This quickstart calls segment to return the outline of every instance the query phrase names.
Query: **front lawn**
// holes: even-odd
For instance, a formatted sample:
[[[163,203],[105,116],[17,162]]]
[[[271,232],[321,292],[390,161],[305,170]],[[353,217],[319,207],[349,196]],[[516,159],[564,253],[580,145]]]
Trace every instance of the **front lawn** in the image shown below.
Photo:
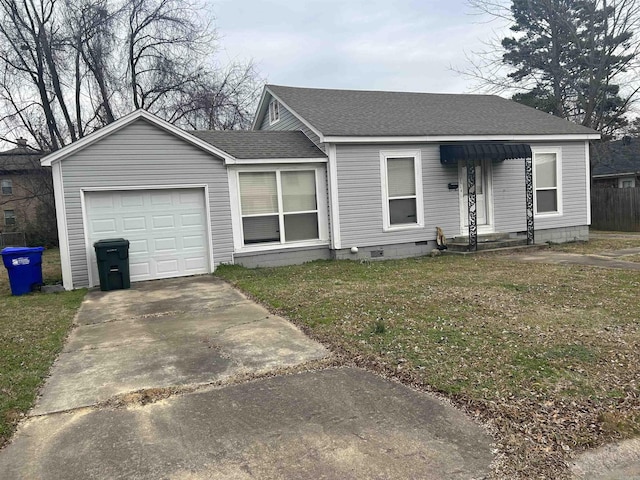
[[[499,455],[497,474],[509,478],[561,478],[566,474],[565,461],[571,453],[612,440],[640,434],[640,326],[638,322],[640,277],[638,272],[572,266],[514,262],[509,256],[442,257],[378,262],[321,261],[298,266],[250,270],[235,266],[219,267],[217,273],[275,311],[289,317],[316,338],[343,354],[345,359],[395,377],[423,389],[441,393],[488,425],[497,434]]]
[[[6,271],[3,266],[0,275],[0,448],[7,441],[21,417],[33,404],[37,392],[58,353],[71,326],[73,318],[85,294],[84,290],[51,294],[33,294],[17,297],[11,296]],[[46,250],[43,256],[43,272],[45,283],[53,283],[61,279],[59,254],[57,250]]]

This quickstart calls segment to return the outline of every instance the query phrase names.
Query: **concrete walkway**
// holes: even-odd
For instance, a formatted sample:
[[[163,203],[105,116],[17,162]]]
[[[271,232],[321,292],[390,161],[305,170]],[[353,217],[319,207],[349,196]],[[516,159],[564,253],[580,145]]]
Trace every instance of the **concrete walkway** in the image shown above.
[[[571,465],[571,472],[576,480],[640,480],[640,439],[636,438],[611,445],[607,445],[598,449],[586,452],[576,458]]]
[[[91,292],[81,307],[74,330],[56,364],[35,409],[20,426],[10,445],[0,452],[0,476],[3,480],[22,479],[363,479],[410,478],[433,479],[486,479],[492,459],[490,436],[463,414],[440,400],[356,368],[327,368],[332,355],[281,317],[274,316],[221,281],[208,276],[136,284],[131,290],[114,292]]]
[[[623,249],[604,251],[591,254],[581,254],[561,252],[550,249],[537,250],[512,254],[512,258],[519,261],[561,264],[570,264],[629,270],[640,270],[640,262],[635,262],[625,261],[625,257],[635,255],[640,255],[640,246]],[[637,240],[639,246],[640,244],[640,232],[614,232],[592,231],[589,234],[589,238],[602,240],[613,239],[626,239]]]
[[[627,238],[632,239],[636,239],[640,240],[640,232],[614,232],[594,231],[590,231],[589,236],[590,239],[602,239],[621,238],[625,239]]]
[[[640,262],[632,262],[623,260],[625,256],[640,254],[640,248],[630,248],[628,249],[606,252],[598,254],[578,254],[561,252],[550,250],[538,250],[530,252],[512,254],[511,258],[517,261],[544,263],[581,265],[597,267],[640,271]]]

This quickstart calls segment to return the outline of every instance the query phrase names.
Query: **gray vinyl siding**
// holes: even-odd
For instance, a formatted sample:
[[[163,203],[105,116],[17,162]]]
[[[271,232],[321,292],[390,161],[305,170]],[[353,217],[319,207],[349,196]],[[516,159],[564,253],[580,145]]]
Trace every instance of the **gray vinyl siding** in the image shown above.
[[[427,144],[419,145],[337,145],[337,159],[339,206],[342,247],[347,248],[355,246],[360,247],[432,240],[436,239],[436,226],[441,227],[447,236],[457,235],[460,229],[460,219],[458,197],[458,190],[448,190],[448,183],[458,181],[458,172],[456,167],[445,167],[440,164],[439,145]],[[423,228],[392,232],[383,232],[383,224],[380,155],[380,150],[417,150],[421,150],[424,211],[425,224]]]
[[[448,182],[458,182],[458,169],[454,167],[445,167],[440,164],[439,144],[423,144],[419,145],[337,145],[338,185],[342,248],[373,246],[432,240],[436,239],[436,226],[442,227],[447,237],[452,237],[460,234],[460,219],[459,190],[448,190]],[[391,232],[383,232],[381,177],[380,172],[380,150],[421,150],[425,228]],[[536,230],[583,225],[588,225],[587,210],[588,203],[586,183],[587,175],[584,142],[566,142],[562,143],[532,143],[532,147],[562,147],[562,182],[563,216],[535,219]],[[508,160],[492,164],[493,199],[495,232],[512,233],[526,231],[524,160]]]
[[[80,194],[81,188],[100,187],[160,186],[198,184],[207,184],[209,189],[210,215],[214,261],[216,266],[222,263],[231,263],[233,259],[233,243],[230,202],[227,171],[221,160],[142,120],[133,123],[68,157],[62,163],[62,172],[67,219],[72,276],[74,288],[88,286],[88,272]]]
[[[267,107],[261,123],[258,129],[263,130],[297,131],[300,130],[305,133],[306,136],[320,148],[324,151],[324,145],[320,143],[320,138],[302,122],[289,111],[281,104],[280,107],[280,120],[271,125],[269,121],[269,111]]]
[[[536,230],[583,225],[588,225],[587,170],[584,142],[565,142],[561,143],[531,143],[532,148],[561,148],[562,187],[561,191],[563,208],[561,216],[547,217],[536,217],[534,223]],[[508,160],[493,165],[493,181],[495,224],[496,232],[516,232],[526,230],[524,162],[520,160]]]
[[[526,201],[525,178],[525,169],[524,160],[516,159],[500,162],[493,162],[492,167],[493,205],[495,230],[501,233],[526,231]]]

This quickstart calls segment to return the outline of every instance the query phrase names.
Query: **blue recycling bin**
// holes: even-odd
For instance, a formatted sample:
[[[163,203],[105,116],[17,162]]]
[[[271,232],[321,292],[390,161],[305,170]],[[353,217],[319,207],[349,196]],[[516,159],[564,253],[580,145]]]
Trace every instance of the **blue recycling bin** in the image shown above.
[[[42,259],[43,247],[6,247],[0,253],[2,256],[4,265],[8,272],[9,280],[12,294],[16,296],[30,293],[35,287],[43,285],[42,268]]]

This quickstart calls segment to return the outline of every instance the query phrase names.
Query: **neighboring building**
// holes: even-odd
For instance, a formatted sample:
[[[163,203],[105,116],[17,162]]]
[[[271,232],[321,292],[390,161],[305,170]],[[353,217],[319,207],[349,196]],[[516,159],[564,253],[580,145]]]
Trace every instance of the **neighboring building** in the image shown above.
[[[593,185],[597,188],[631,188],[640,187],[640,138],[635,138],[626,136],[619,140],[595,144],[592,149],[592,158],[594,166],[592,171]]]
[[[53,194],[51,182],[51,169],[40,166],[40,160],[45,154],[29,147],[25,139],[19,138],[16,142],[16,147],[0,153],[0,234],[19,232],[24,233],[30,229],[34,229],[42,216],[43,202],[53,206]]]
[[[266,86],[255,118],[254,132],[186,132],[140,110],[42,159],[53,171],[64,286],[68,289],[98,284],[93,242],[105,238],[124,237],[131,241],[130,262],[132,281],[207,273],[224,262],[251,266],[281,265],[330,258],[396,258],[425,254],[435,247],[437,225],[449,236],[469,234],[469,246],[474,249],[478,233],[500,233],[537,242],[587,239],[590,220],[589,140],[600,139],[597,132],[496,96],[352,91]]]

